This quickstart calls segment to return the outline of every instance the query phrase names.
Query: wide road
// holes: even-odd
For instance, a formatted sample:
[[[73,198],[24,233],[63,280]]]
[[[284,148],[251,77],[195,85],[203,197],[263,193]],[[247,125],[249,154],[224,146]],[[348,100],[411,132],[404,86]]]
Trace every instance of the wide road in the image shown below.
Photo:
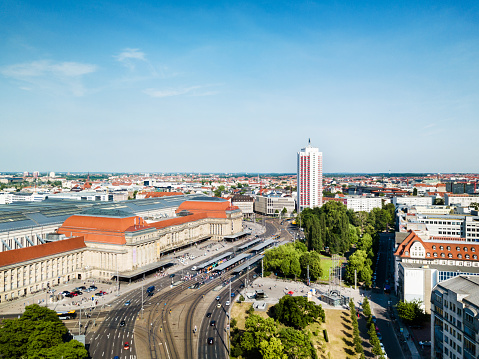
[[[404,358],[401,348],[395,335],[392,323],[387,310],[390,301],[393,301],[390,295],[384,293],[384,287],[387,279],[391,284],[390,275],[391,277],[392,259],[391,252],[393,248],[394,235],[389,233],[380,233],[379,253],[379,261],[376,272],[377,274],[377,279],[376,281],[378,289],[373,291],[371,295],[371,308],[374,314],[377,318],[377,325],[379,328],[382,335],[382,341],[389,359],[400,359]]]

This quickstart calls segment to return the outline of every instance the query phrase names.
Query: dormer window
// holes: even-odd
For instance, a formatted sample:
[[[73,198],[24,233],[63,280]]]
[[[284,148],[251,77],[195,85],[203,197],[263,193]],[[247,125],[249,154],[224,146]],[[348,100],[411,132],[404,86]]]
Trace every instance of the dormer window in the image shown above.
[[[458,245],[456,248],[457,251],[460,251],[461,249]]]
[[[434,257],[437,257],[438,255],[435,251],[433,254]]]
[[[462,259],[462,255],[460,254],[459,253],[457,257],[459,258],[457,259]]]
[[[441,253],[441,257],[445,258],[443,257],[445,257],[445,253]]]
[[[466,252],[469,250],[467,249],[469,248],[465,247],[462,249]]]
[[[477,260],[477,255],[473,255],[473,259],[476,260]]]
[[[471,247],[471,251],[474,252],[475,252],[475,247]]]
[[[440,246],[440,250],[444,250],[444,247],[442,246]]]
[[[436,245],[433,245],[432,248],[434,250],[436,250]]]
[[[466,259],[470,259],[470,255],[468,254],[466,254],[465,257]]]
[[[450,251],[451,249],[451,247],[449,246],[447,246],[447,250]]]
[[[453,256],[452,253],[449,253],[448,256],[450,258],[454,257]]]
[[[406,250],[405,255],[409,255],[409,251],[407,251]]]
[[[426,257],[430,257],[430,253],[428,251],[426,254]]]

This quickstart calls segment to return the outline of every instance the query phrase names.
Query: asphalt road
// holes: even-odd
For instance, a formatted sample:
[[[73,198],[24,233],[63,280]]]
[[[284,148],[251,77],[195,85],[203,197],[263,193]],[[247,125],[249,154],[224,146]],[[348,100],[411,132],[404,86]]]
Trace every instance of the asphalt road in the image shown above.
[[[376,282],[378,289],[374,290],[371,295],[371,306],[373,313],[377,318],[377,325],[382,335],[382,341],[389,359],[400,359],[405,358],[395,335],[392,323],[387,310],[389,301],[393,300],[390,295],[384,293],[384,285],[391,275],[392,259],[391,253],[393,244],[392,234],[386,233],[381,233],[380,237],[379,256],[379,261],[376,268],[376,273],[377,277]],[[392,283],[390,279],[388,283]]]

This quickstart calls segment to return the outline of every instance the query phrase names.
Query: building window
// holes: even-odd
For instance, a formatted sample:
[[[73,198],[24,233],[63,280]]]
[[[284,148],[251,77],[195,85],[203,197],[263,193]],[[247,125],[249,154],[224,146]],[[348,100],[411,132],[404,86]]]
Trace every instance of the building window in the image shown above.
[[[468,254],[466,254],[465,257],[466,259],[470,259],[470,255]]]
[[[451,247],[449,246],[447,246],[447,250],[450,251],[451,249]]]
[[[430,253],[428,251],[426,254],[426,257],[430,257]]]
[[[461,249],[458,245],[456,248],[457,251],[460,251]]]
[[[445,253],[441,253],[441,257],[445,258],[443,257],[445,257]]]
[[[433,254],[434,257],[437,257],[438,255],[435,251]]]
[[[453,256],[452,253],[449,253],[448,256],[450,258],[454,257]]]
[[[444,250],[444,247],[442,246],[440,246],[440,250]]]
[[[436,250],[436,245],[433,245],[432,248],[434,250]]]
[[[466,252],[469,250],[467,249],[469,248],[465,247],[462,249]]]

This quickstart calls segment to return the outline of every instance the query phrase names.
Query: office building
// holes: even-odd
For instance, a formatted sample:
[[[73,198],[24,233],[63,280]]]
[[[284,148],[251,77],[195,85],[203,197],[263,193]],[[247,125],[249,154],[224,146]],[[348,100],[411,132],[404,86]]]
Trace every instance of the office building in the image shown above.
[[[479,277],[462,275],[447,280],[437,285],[434,289],[430,297],[431,307],[431,341],[432,347],[431,354],[431,358],[444,359],[442,358],[467,359],[474,359],[478,357],[479,349]]]
[[[318,148],[312,147],[309,141],[307,146],[297,153],[297,188],[298,212],[305,208],[312,208],[322,206],[323,177],[322,158],[322,152],[319,152]]]

